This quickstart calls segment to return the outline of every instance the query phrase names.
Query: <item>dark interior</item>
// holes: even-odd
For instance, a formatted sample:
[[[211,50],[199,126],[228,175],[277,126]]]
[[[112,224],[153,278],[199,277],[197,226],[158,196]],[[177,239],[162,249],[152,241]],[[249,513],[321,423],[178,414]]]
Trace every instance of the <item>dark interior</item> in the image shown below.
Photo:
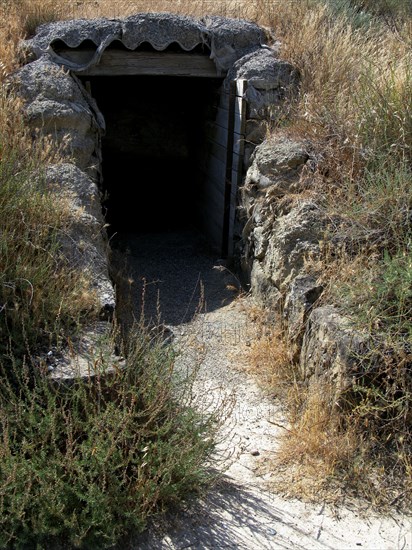
[[[91,92],[104,116],[107,128],[102,145],[103,165],[103,191],[106,196],[103,204],[106,212],[106,220],[110,225],[110,232],[150,232],[178,230],[196,226],[202,202],[202,172],[206,151],[205,143],[207,123],[214,117],[214,107],[222,81],[218,79],[173,77],[119,76],[113,77],[87,77]]]

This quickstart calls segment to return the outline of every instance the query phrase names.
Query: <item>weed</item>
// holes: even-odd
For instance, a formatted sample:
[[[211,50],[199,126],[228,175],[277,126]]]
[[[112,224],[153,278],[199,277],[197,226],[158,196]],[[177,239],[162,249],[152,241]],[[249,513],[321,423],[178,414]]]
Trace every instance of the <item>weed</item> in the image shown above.
[[[188,381],[179,376],[179,401],[174,398],[174,354],[171,348],[135,329],[124,352],[127,357],[126,366],[122,368],[103,358],[95,375],[68,383],[63,380],[52,381],[33,365],[13,361],[14,383],[8,383],[1,364],[3,383],[0,389],[0,426],[2,441],[0,453],[0,547],[25,548],[29,546],[68,542],[77,548],[109,547],[130,531],[143,531],[149,516],[167,504],[174,503],[212,478],[203,467],[212,450],[216,417],[197,414],[191,407]],[[28,374],[35,371],[34,381]]]

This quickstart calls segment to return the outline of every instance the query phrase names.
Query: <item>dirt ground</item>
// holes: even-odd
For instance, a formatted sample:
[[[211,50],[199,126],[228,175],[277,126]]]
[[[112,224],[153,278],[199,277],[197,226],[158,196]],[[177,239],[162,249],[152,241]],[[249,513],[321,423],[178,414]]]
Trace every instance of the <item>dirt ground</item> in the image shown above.
[[[271,492],[267,477],[259,474],[261,462],[276,454],[281,427],[285,422],[280,404],[266,397],[253,379],[246,372],[246,349],[257,330],[246,313],[250,297],[238,295],[238,280],[213,256],[194,234],[180,233],[119,236],[113,264],[118,271],[127,266],[128,274],[119,285],[126,312],[134,311],[138,318],[143,310],[146,318],[165,325],[174,345],[180,352],[177,369],[198,369],[194,390],[198,407],[205,411],[213,410],[222,403],[230,403],[230,412],[221,428],[216,453],[216,465],[222,473],[216,485],[202,498],[188,500],[181,509],[172,511],[163,519],[153,523],[145,534],[130,542],[129,549],[273,549],[337,549],[403,550],[412,549],[412,518],[393,514],[382,517],[356,503],[333,509],[321,502],[316,505],[288,499]]]

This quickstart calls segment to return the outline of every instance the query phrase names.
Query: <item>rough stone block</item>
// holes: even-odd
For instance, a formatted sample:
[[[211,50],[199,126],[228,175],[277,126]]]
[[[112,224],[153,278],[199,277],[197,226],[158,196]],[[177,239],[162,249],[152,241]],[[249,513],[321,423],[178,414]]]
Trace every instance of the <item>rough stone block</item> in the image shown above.
[[[358,374],[366,353],[368,341],[368,337],[355,330],[351,325],[349,319],[344,317],[332,306],[324,306],[313,310],[308,320],[306,331],[303,340],[300,358],[300,371],[303,379],[314,382],[321,380],[335,388],[336,398],[351,386],[353,377]]]
[[[309,155],[307,151],[307,145],[303,142],[297,142],[280,136],[279,138],[266,141],[256,148],[253,157],[253,162],[247,173],[246,180],[246,185],[256,186],[259,190],[264,190],[270,188],[272,195],[276,195],[281,196],[287,193],[295,193],[303,190],[303,185],[299,178],[302,168],[309,159]]]

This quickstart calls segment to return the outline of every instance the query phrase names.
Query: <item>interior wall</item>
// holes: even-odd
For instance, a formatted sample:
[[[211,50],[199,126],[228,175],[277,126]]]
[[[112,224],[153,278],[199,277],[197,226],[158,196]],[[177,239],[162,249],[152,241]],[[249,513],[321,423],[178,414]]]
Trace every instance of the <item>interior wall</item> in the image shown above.
[[[85,78],[90,84],[91,93],[105,117],[107,129],[102,145],[103,165],[103,190],[107,196],[104,202],[107,222],[111,225],[111,231],[145,232],[168,231],[196,226],[207,236],[209,232],[207,225],[214,216],[206,210],[214,207],[211,202],[203,200],[207,192],[203,170],[206,148],[207,130],[215,115],[222,79],[201,78],[129,76],[125,77],[93,77]]]

